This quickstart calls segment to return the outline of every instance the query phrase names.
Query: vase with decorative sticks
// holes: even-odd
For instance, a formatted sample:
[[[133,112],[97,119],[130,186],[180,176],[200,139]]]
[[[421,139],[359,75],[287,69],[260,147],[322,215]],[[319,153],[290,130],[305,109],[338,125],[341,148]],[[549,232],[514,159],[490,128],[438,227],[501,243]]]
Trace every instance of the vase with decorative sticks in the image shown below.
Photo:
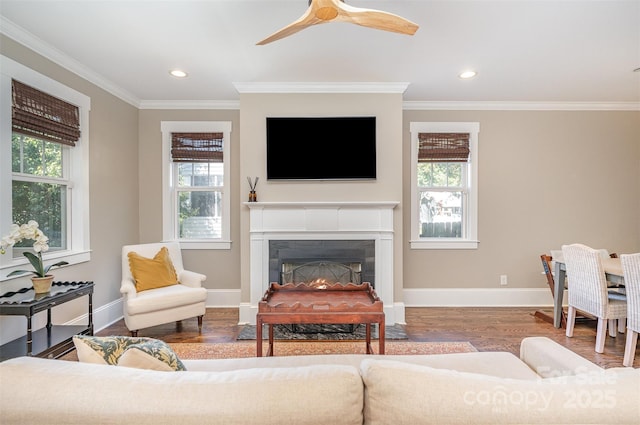
[[[251,177],[247,177],[250,189],[249,196],[249,202],[257,202],[256,187],[259,180],[259,177],[255,177],[255,178],[252,183]]]

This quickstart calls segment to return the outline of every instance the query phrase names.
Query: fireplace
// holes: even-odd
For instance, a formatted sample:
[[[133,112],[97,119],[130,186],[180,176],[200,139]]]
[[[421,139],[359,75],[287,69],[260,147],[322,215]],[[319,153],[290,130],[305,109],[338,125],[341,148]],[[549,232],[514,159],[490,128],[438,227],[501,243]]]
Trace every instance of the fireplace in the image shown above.
[[[332,261],[316,261],[301,263],[291,262],[288,260],[282,264],[280,275],[280,284],[285,284],[289,283],[296,284],[304,283],[319,284],[345,284],[352,283],[358,285],[362,283],[362,263],[358,262],[348,262],[348,263]]]
[[[375,240],[269,240],[269,281],[283,284],[290,282],[309,282],[316,279],[324,279],[331,283],[355,283],[370,282],[375,289]]]
[[[304,265],[315,266],[320,269],[331,269],[330,263],[336,263],[354,269],[354,273],[359,273],[360,282],[371,282],[384,305],[385,321],[389,326],[404,321],[404,305],[394,300],[394,209],[398,202],[248,202],[244,204],[249,210],[249,302],[240,304],[240,323],[255,324],[258,303],[271,282],[282,282],[282,274]]]

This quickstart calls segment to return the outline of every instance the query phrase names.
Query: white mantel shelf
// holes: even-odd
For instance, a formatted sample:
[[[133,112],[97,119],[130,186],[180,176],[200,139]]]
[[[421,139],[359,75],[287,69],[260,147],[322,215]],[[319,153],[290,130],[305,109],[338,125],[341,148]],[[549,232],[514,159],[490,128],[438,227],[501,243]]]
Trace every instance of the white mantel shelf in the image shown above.
[[[404,304],[394,300],[393,278],[394,272],[394,209],[400,203],[395,201],[313,201],[309,202],[243,202],[249,208],[250,266],[250,302],[240,306],[240,322],[255,324],[258,303],[269,286],[269,240],[373,240],[375,244],[375,289],[384,306],[386,324],[395,324],[397,318],[404,318]]]
[[[393,209],[400,203],[396,201],[362,201],[358,202],[354,201],[322,201],[320,202],[244,202],[244,204],[250,208],[331,208],[389,208]]]

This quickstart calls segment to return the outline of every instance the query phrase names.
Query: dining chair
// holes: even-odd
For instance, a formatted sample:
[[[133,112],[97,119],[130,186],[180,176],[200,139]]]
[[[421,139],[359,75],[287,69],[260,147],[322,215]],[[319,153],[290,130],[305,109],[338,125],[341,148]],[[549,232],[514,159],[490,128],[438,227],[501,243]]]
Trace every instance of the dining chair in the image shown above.
[[[555,298],[555,291],[554,276],[552,270],[552,261],[553,257],[549,255],[545,254],[541,254],[540,257],[544,273],[553,298]],[[534,316],[539,319],[543,320],[549,323],[553,324],[553,315],[545,312],[541,310],[535,310]],[[567,318],[564,309],[561,312],[561,327],[566,329]]]
[[[551,250],[548,252],[552,255],[545,254],[541,254],[540,257],[544,273],[553,298],[555,298],[555,290],[554,263],[556,259],[563,261],[562,250]],[[534,316],[549,323],[553,323],[553,315],[541,310],[536,310]],[[608,250],[604,249],[598,249],[597,251],[602,258],[616,258],[618,257],[616,253],[609,254]],[[561,311],[561,327],[566,329],[567,319],[567,314],[563,308]],[[618,331],[624,334],[625,328],[625,320],[618,320]],[[575,320],[593,320],[594,318],[590,316],[577,316]],[[610,294],[621,294],[620,289],[610,287],[609,290]],[[620,298],[624,298],[624,294],[622,294]]]
[[[628,367],[632,367],[634,361],[637,343],[638,335],[640,331],[640,252],[633,254],[623,254],[620,256],[622,265],[626,290],[627,302],[627,332],[625,350],[624,354],[623,365]]]
[[[573,336],[576,314],[577,309],[597,317],[597,331],[595,349],[597,353],[603,353],[608,324],[609,328],[609,335],[615,337],[617,333],[616,320],[626,318],[627,310],[627,302],[623,298],[609,294],[606,277],[600,253],[594,249],[582,244],[562,245],[564,261],[566,266],[568,283],[568,312],[566,334],[567,338]]]

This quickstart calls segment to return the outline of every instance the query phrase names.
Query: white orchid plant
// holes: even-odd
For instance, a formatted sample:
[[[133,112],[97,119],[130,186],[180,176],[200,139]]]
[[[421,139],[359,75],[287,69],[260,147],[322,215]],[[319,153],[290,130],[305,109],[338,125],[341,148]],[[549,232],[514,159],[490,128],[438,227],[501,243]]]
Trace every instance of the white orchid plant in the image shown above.
[[[65,260],[45,267],[42,258],[42,253],[47,251],[49,248],[48,242],[49,240],[39,228],[39,224],[36,221],[32,220],[27,223],[22,225],[12,224],[9,235],[3,237],[0,241],[0,254],[5,254],[7,249],[13,246],[24,239],[29,239],[34,241],[33,246],[33,250],[37,253],[27,252],[23,253],[35,270],[16,270],[8,274],[7,277],[19,274],[32,273],[39,277],[45,277],[51,268],[69,264]]]

